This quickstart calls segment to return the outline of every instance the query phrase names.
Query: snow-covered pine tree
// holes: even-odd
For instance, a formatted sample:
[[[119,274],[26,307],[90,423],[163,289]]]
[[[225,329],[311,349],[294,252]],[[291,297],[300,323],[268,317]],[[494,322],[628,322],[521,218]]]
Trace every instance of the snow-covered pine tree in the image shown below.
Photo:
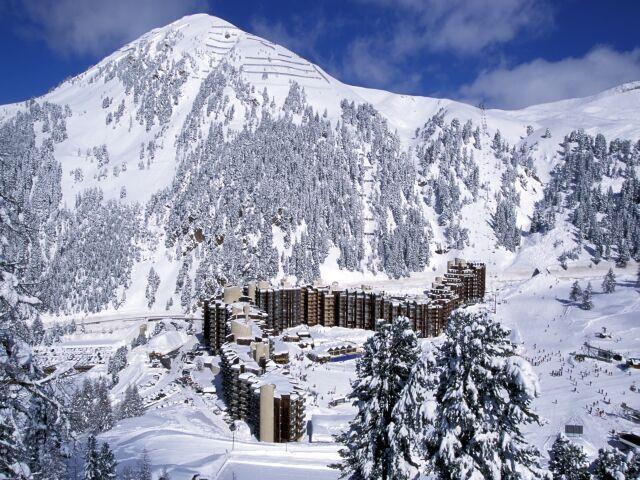
[[[61,456],[61,451],[65,451],[65,440],[56,424],[57,420],[57,415],[48,402],[40,397],[33,397],[28,414],[32,423],[25,433],[24,442],[27,448],[29,468],[33,479],[64,478],[66,471],[66,454]]]
[[[118,376],[120,371],[126,366],[128,349],[126,346],[120,346],[116,351],[109,359],[107,371],[111,375],[113,384],[116,384],[118,381]]]
[[[422,352],[412,370],[409,378],[393,411],[393,423],[390,428],[390,444],[391,450],[388,468],[388,479],[407,480],[416,478],[424,461],[422,453],[425,432],[431,427],[435,405],[432,399],[439,377],[435,346]]]
[[[636,479],[640,478],[640,452],[630,452],[627,454],[626,463],[627,467],[626,474],[628,479]]]
[[[24,223],[24,213],[19,203],[8,195],[10,188],[5,189],[4,174],[8,174],[14,187],[18,180],[12,176],[5,161],[11,156],[0,155],[0,164],[3,175],[0,193],[0,284],[0,477],[19,479],[32,478],[35,473],[39,474],[46,468],[58,473],[64,464],[64,446],[67,436],[67,423],[63,408],[56,399],[51,383],[34,361],[29,345],[33,340],[27,326],[36,320],[40,301],[30,293],[24,278],[31,248],[31,231]],[[0,147],[5,147],[2,133],[0,130]],[[37,458],[40,452],[44,452],[43,458]]]
[[[602,287],[604,293],[612,293],[615,291],[616,283],[616,278],[614,273],[611,267],[608,272],[605,276],[603,280]]]
[[[184,284],[181,295],[180,301],[184,311],[187,312],[191,309],[192,295],[192,282],[191,277],[187,276],[185,279]]]
[[[100,455],[97,448],[97,442],[94,435],[90,435],[87,440],[87,443],[85,451],[85,455],[84,480],[102,480],[102,473],[100,469]]]
[[[348,430],[335,438],[345,447],[339,451],[342,461],[332,467],[341,469],[341,477],[356,480],[364,480],[391,479],[388,475],[388,467],[391,460],[390,427],[393,421],[393,410],[400,396],[418,356],[417,337],[410,327],[409,320],[404,317],[399,317],[390,324],[381,324],[374,335],[367,340],[364,347],[364,353],[358,362],[356,371],[357,377],[352,386],[352,391],[349,396],[358,411]]]
[[[159,477],[158,480],[171,480],[170,474],[168,472],[165,466],[163,468]]]
[[[74,440],[69,449],[69,458],[67,462],[66,476],[66,480],[81,480],[84,475],[84,449],[82,444]]]
[[[71,398],[68,410],[70,412],[69,417],[70,425],[73,432],[78,433],[84,433],[88,428],[91,415],[93,396],[93,385],[89,378],[85,378],[82,385],[77,387]]]
[[[622,268],[626,267],[630,259],[630,255],[628,243],[624,240],[621,239],[619,242],[617,247],[618,253],[616,260],[616,265]]]
[[[493,226],[498,245],[502,245],[510,251],[515,251],[520,244],[521,238],[521,232],[517,225],[516,205],[507,197],[500,196],[497,203],[496,212],[493,218]]]
[[[138,480],[138,474],[135,468],[131,465],[126,465],[122,470],[120,474],[120,479],[123,480]]]
[[[496,153],[500,153],[503,149],[503,145],[500,131],[498,130],[497,130],[493,138],[492,142],[491,147]]]
[[[592,287],[591,282],[589,282],[586,288],[583,292],[581,298],[580,308],[584,309],[585,310],[590,310],[593,308],[592,295]]]
[[[143,401],[139,393],[137,385],[133,384],[126,389],[123,401],[118,411],[118,418],[122,419],[135,417],[143,415],[145,411]]]
[[[598,455],[591,467],[591,471],[593,480],[627,480],[626,471],[627,469],[626,456],[617,450],[604,449],[602,448],[598,450]]]
[[[571,288],[569,297],[571,301],[577,301],[582,298],[583,292],[577,280],[575,280]]]
[[[587,456],[581,447],[572,443],[564,435],[559,435],[555,441],[550,452],[550,456],[549,469],[553,476],[553,480],[589,480],[588,465]]]
[[[145,294],[147,301],[148,309],[155,303],[155,296],[160,283],[160,278],[153,267],[151,267],[147,279],[147,284]]]
[[[111,429],[114,424],[113,412],[109,396],[109,391],[107,383],[103,378],[94,383],[94,397],[90,428],[93,433],[99,433]]]
[[[149,456],[148,452],[145,447],[143,451],[141,458],[139,462],[138,475],[137,480],[152,480],[152,473],[151,471],[152,467],[151,460]]]
[[[101,474],[100,480],[111,480],[117,478],[117,464],[114,453],[112,451],[108,443],[104,442],[102,445],[98,454],[98,458],[99,470]]]
[[[37,345],[41,343],[44,339],[45,331],[44,326],[40,317],[40,315],[36,315],[36,317],[33,322],[31,326],[31,330],[32,344]]]
[[[435,399],[437,404],[433,428],[427,431],[423,454],[426,461],[426,473],[442,480],[495,479],[516,479],[539,478],[539,451],[527,444],[521,431],[521,424],[539,423],[539,417],[531,410],[531,404],[538,391],[537,379],[528,363],[516,355],[516,348],[509,338],[509,332],[490,318],[486,311],[457,310],[448,321],[445,341],[439,350],[438,363],[441,371]]]

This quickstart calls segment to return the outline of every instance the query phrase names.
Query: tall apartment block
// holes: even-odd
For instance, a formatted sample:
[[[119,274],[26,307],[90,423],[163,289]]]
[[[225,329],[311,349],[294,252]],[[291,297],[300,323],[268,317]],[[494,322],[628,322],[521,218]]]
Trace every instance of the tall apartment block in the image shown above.
[[[226,341],[220,346],[221,368],[223,392],[230,418],[246,420],[259,441],[274,442],[284,442],[295,441],[302,437],[305,431],[305,410],[304,393],[295,380],[289,375],[274,360],[273,339],[261,328],[264,324],[263,312],[259,311],[248,302],[234,301],[228,317]]]

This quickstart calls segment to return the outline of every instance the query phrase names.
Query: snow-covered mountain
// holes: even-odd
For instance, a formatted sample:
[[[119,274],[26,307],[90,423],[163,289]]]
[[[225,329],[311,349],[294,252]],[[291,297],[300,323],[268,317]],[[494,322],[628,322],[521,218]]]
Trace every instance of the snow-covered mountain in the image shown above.
[[[149,32],[37,100],[0,107],[0,146],[3,153],[2,186],[20,205],[37,232],[38,246],[31,253],[29,274],[32,279],[48,278],[40,293],[51,311],[58,313],[109,310],[181,310],[222,284],[257,278],[323,279],[353,282],[413,274],[421,282],[452,254],[486,260],[494,273],[526,272],[571,261],[638,255],[640,239],[637,215],[638,187],[633,167],[640,159],[640,82],[627,84],[587,98],[567,100],[514,111],[485,110],[451,100],[409,96],[346,85],[289,50],[209,15],[193,15]]]

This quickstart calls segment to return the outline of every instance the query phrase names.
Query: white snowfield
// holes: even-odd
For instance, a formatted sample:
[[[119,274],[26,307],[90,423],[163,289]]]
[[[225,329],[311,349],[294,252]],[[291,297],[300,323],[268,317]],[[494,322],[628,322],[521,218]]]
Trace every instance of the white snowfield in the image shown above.
[[[600,294],[600,284],[611,263],[592,264],[585,251],[564,270],[558,266],[558,254],[574,246],[574,233],[563,220],[548,235],[526,234],[515,254],[498,247],[489,220],[494,210],[503,166],[490,149],[490,140],[498,129],[509,145],[536,144],[534,158],[538,178],[545,183],[558,159],[559,143],[567,133],[582,128],[589,134],[603,133],[609,141],[617,137],[640,139],[640,82],[629,83],[587,98],[567,100],[513,111],[487,110],[450,100],[403,95],[346,85],[289,50],[208,15],[193,15],[151,32],[118,50],[88,71],[63,83],[40,100],[70,105],[72,116],[67,119],[68,139],[56,145],[55,156],[62,164],[63,202],[72,207],[76,193],[94,185],[102,189],[106,198],[119,198],[122,187],[127,189],[126,201],[144,203],[173,180],[179,160],[175,143],[206,74],[223,60],[242,70],[242,77],[255,87],[254,101],[260,103],[263,88],[281,106],[294,80],[304,87],[309,104],[336,124],[341,114],[340,101],[369,102],[384,116],[406,149],[416,146],[415,130],[444,107],[446,121],[471,119],[476,127],[487,123],[482,136],[482,151],[476,157],[481,182],[488,186],[482,201],[462,207],[460,224],[469,230],[470,244],[464,250],[432,255],[426,270],[394,282],[381,273],[341,271],[337,265],[337,248],[332,248],[320,271],[325,282],[337,281],[346,287],[366,283],[393,293],[422,293],[451,258],[458,256],[487,263],[488,281],[487,308],[496,308],[496,317],[513,331],[512,336],[540,379],[541,393],[534,405],[545,423],[528,431],[526,437],[546,454],[555,436],[568,424],[584,425],[584,436],[578,440],[592,456],[598,448],[613,442],[610,431],[640,431],[640,426],[623,417],[622,403],[640,410],[640,370],[619,368],[620,362],[608,363],[592,359],[577,363],[572,353],[581,351],[585,342],[615,351],[626,357],[640,357],[640,298],[635,282],[638,265],[632,261],[626,269],[613,268],[619,280],[615,294]],[[130,352],[127,365],[112,393],[114,404],[120,402],[128,384],[138,384],[148,410],[143,417],[123,421],[100,437],[110,442],[122,467],[138,458],[146,447],[157,475],[165,465],[174,479],[191,479],[196,473],[207,479],[336,479],[339,473],[328,466],[339,459],[334,443],[308,443],[308,436],[294,444],[259,444],[242,421],[233,434],[226,420],[219,378],[206,367],[201,371],[186,355],[197,343],[196,337],[185,332],[187,321],[174,290],[181,263],[174,250],[166,248],[163,228],[150,226],[156,237],[147,241],[133,270],[125,302],[118,310],[108,309],[94,315],[71,315],[86,331],[66,338],[48,354],[53,358],[69,356],[74,348],[114,350],[133,341],[144,324],[150,334],[161,320],[168,329]],[[176,43],[166,54],[171,62],[190,56],[179,74],[185,81],[168,123],[147,129],[134,118],[137,106],[120,81],[105,82],[102,73],[113,62],[123,60],[143,42],[149,42],[149,59],[162,50],[169,35]],[[293,351],[291,370],[308,389],[307,417],[346,418],[355,410],[348,404],[331,405],[348,394],[355,371],[355,360],[316,365],[290,345]],[[518,225],[527,232],[534,203],[542,197],[542,182],[534,179],[519,185]],[[371,332],[315,328],[311,332],[318,345],[339,341],[363,343]],[[97,163],[87,161],[85,152],[104,143],[108,147],[110,166],[128,164],[126,170],[99,180]],[[584,288],[589,280],[594,286],[593,310],[585,311],[567,300],[570,287],[576,278]],[[112,110],[124,99],[126,115],[120,121],[105,125],[104,98],[113,98]],[[158,148],[149,168],[137,169],[141,144],[156,139]],[[145,290],[151,265],[161,278],[154,306],[148,309]],[[150,352],[174,355],[169,370],[149,357]],[[24,107],[22,103],[0,107],[0,122]],[[106,375],[106,364],[98,363],[91,371],[74,377]],[[435,218],[430,218],[434,244],[444,237]],[[238,113],[226,128],[240,130],[245,119]],[[76,183],[71,172],[82,167],[85,180]],[[606,327],[612,338],[596,337]],[[542,138],[547,128],[552,132],[552,138]],[[173,298],[173,306],[165,311],[168,299]],[[533,126],[533,133],[526,135],[526,126]],[[232,95],[231,104],[242,106]],[[50,316],[49,322],[63,320]]]

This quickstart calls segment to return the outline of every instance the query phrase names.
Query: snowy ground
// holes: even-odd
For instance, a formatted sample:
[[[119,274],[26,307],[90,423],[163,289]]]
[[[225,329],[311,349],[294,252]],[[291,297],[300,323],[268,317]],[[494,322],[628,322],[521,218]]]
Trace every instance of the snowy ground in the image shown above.
[[[488,308],[496,308],[496,317],[512,330],[512,339],[520,345],[522,355],[531,361],[540,378],[541,394],[534,404],[545,424],[527,431],[528,439],[546,453],[555,435],[568,423],[584,425],[584,437],[578,440],[591,455],[611,441],[610,431],[639,431],[639,427],[621,415],[621,402],[640,409],[640,393],[630,390],[631,385],[640,386],[640,370],[624,370],[617,364],[588,359],[583,362],[574,361],[572,352],[580,352],[585,342],[615,350],[625,356],[640,356],[640,294],[635,285],[637,265],[632,263],[626,270],[615,269],[618,279],[616,293],[600,294],[602,278],[610,266],[604,263],[590,268],[577,263],[567,270],[549,269],[534,277],[525,269],[506,272],[501,281],[490,275],[487,302]],[[337,472],[327,466],[337,460],[337,445],[330,443],[310,443],[307,436],[293,445],[258,443],[243,422],[238,422],[235,434],[229,429],[222,399],[218,398],[219,378],[208,368],[197,370],[197,337],[187,334],[188,321],[167,319],[165,331],[129,353],[129,365],[121,372],[119,384],[112,390],[113,401],[117,404],[128,384],[137,383],[149,409],[144,417],[123,421],[100,437],[112,445],[122,467],[137,458],[146,447],[157,472],[165,465],[175,479],[190,478],[198,472],[207,478],[230,479],[252,478],[258,470],[262,479],[306,478],[311,479],[337,479]],[[347,418],[355,411],[348,403],[330,407],[330,402],[346,395],[355,372],[355,360],[323,364],[313,363],[296,344],[287,343],[291,360],[291,371],[308,389],[308,420],[314,415],[339,415]],[[58,355],[79,349],[113,349],[132,340],[144,324],[151,333],[159,320],[110,318],[84,325],[85,332],[66,337],[54,349]],[[309,330],[316,346],[348,341],[361,345],[372,332],[334,328],[313,327]],[[577,278],[584,288],[590,279],[594,288],[593,310],[585,311],[567,300],[571,284]],[[397,282],[381,281],[376,286],[392,291],[419,292],[428,287],[426,275]],[[170,370],[150,360],[151,351],[174,356]],[[95,376],[106,373],[106,365],[100,363],[85,375]],[[595,336],[604,326],[612,333],[612,339],[600,339]]]

